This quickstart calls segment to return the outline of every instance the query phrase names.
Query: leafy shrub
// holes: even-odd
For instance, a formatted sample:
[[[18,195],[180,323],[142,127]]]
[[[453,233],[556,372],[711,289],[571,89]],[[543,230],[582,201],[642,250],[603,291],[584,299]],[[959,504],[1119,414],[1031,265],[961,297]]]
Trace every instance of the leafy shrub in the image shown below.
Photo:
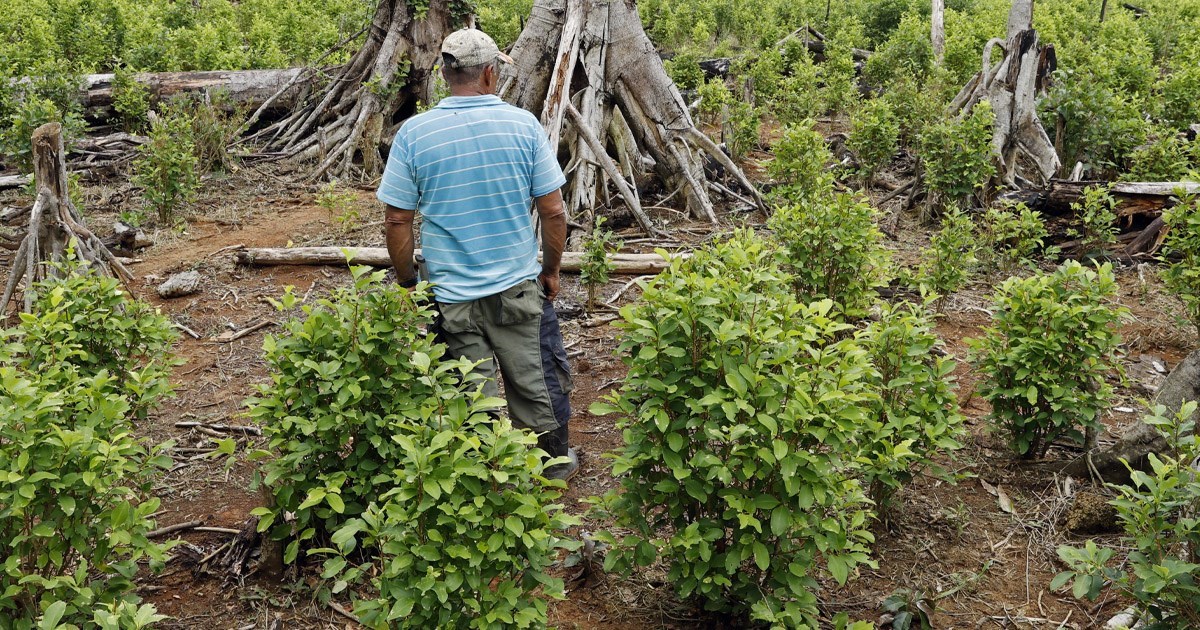
[[[1011,272],[1021,266],[1033,266],[1033,257],[1042,249],[1049,234],[1040,214],[1021,203],[1014,205],[988,208],[983,218],[978,250],[982,261],[986,269],[993,271]]]
[[[0,580],[2,615],[17,629],[93,623],[102,628],[141,628],[161,619],[150,605],[139,606],[132,583],[140,561],[149,561],[154,568],[161,568],[167,547],[148,540],[160,501],[150,496],[155,473],[172,463],[163,453],[169,444],[150,448],[132,434],[131,420],[156,404],[167,391],[166,370],[171,364],[162,318],[122,299],[114,281],[82,273],[40,284],[33,314],[23,314],[18,329],[10,330],[0,354],[0,407],[6,410],[6,421],[0,424],[0,468],[7,477],[0,489],[0,539],[7,545]],[[149,339],[136,339],[144,331]]]
[[[141,131],[145,126],[150,108],[150,91],[148,87],[138,82],[135,78],[135,73],[125,65],[115,69],[112,84],[112,95],[113,107],[121,119],[122,123],[127,131],[136,133]]]
[[[261,511],[260,529],[280,540],[291,539],[284,560],[290,563],[298,556],[301,542],[330,535],[349,519],[359,515],[390,489],[391,471],[408,456],[402,447],[391,439],[399,424],[446,413],[428,374],[444,349],[421,330],[434,320],[425,286],[408,292],[380,285],[383,273],[355,267],[354,283],[313,306],[303,306],[304,319],[289,319],[281,337],[268,336],[263,345],[272,380],[248,401],[249,415],[262,425],[271,449],[279,454],[264,465],[263,481],[275,504]],[[288,291],[276,305],[281,310],[292,310],[298,299]],[[294,522],[284,522],[284,512],[295,513]]]
[[[317,195],[315,200],[318,206],[326,210],[331,221],[337,224],[343,233],[347,231],[356,224],[361,218],[359,210],[356,206],[357,196],[352,190],[339,189],[339,182],[331,181],[323,185]]]
[[[964,119],[952,118],[928,126],[918,137],[918,152],[924,172],[924,179],[930,193],[931,203],[936,206],[946,203],[958,203],[984,188],[996,172],[992,151],[993,126],[994,116],[989,105],[981,103]]]
[[[751,58],[744,74],[750,81],[757,104],[763,104],[772,102],[779,96],[783,86],[783,78],[785,70],[785,61],[780,51],[773,47]]]
[[[782,184],[779,188],[782,198],[795,200],[813,198],[824,194],[830,189],[834,178],[827,167],[833,158],[826,145],[824,137],[815,129],[815,123],[811,120],[806,120],[797,125],[787,127],[781,138],[773,147],[773,158],[767,165],[767,173]]]
[[[1149,627],[1188,628],[1200,625],[1200,587],[1194,579],[1200,569],[1200,484],[1193,466],[1200,453],[1194,433],[1197,403],[1189,400],[1173,418],[1165,417],[1166,409],[1159,405],[1146,420],[1177,450],[1168,455],[1149,454],[1150,473],[1131,469],[1130,484],[1108,484],[1120,494],[1112,502],[1127,540],[1135,549],[1128,554],[1128,565],[1109,566],[1116,551],[1087,540],[1084,548],[1060,546],[1057,554],[1070,569],[1055,576],[1051,584],[1053,591],[1073,581],[1073,594],[1078,598],[1096,599],[1105,586],[1111,585],[1124,597],[1135,601]]]
[[[1116,202],[1105,187],[1092,186],[1085,189],[1082,203],[1071,203],[1071,208],[1079,226],[1069,229],[1067,233],[1081,239],[1081,250],[1086,254],[1102,254],[1110,247],[1116,244],[1119,231],[1115,209]]]
[[[613,268],[613,264],[609,258],[609,253],[622,248],[622,243],[614,239],[613,231],[603,229],[604,217],[597,215],[592,232],[583,244],[584,254],[580,271],[580,281],[587,289],[587,308],[595,308],[597,291],[607,283]]]
[[[33,315],[22,314],[20,327],[12,333],[12,339],[19,344],[20,354],[29,365],[64,363],[77,367],[81,375],[94,375],[103,371],[111,375],[107,385],[127,402],[130,419],[143,420],[172,390],[169,380],[170,370],[179,363],[169,352],[178,337],[167,317],[145,302],[129,299],[122,289],[119,280],[90,273],[77,263],[67,263],[60,268],[61,278],[36,284],[33,289],[36,296]]]
[[[886,511],[893,494],[926,469],[940,478],[952,480],[951,476],[935,462],[935,458],[961,448],[959,440],[965,433],[964,418],[958,411],[957,401],[951,389],[950,376],[955,366],[954,362],[938,355],[939,342],[929,316],[915,305],[894,305],[884,303],[877,320],[870,323],[859,336],[859,342],[868,353],[875,370],[872,380],[879,397],[875,410],[861,426],[863,481],[878,511]]]
[[[156,212],[161,223],[171,223],[182,206],[193,199],[199,185],[198,161],[195,151],[195,137],[192,130],[193,119],[185,113],[168,110],[167,114],[152,120],[148,142],[138,147],[138,156],[134,162],[133,182],[143,189],[143,197]]]
[[[900,130],[899,122],[891,110],[889,103],[882,99],[872,99],[862,103],[852,116],[847,146],[856,155],[866,186],[870,185],[876,173],[890,162],[897,150]]]
[[[507,419],[492,421],[488,414],[500,401],[483,400],[476,381],[468,380],[474,391],[460,385],[461,377],[473,367],[464,361],[445,361],[431,367],[424,378],[433,385],[434,405],[441,405],[430,419],[415,417],[394,423],[390,439],[403,448],[404,458],[385,474],[387,491],[358,518],[350,521],[331,537],[340,554],[325,563],[324,576],[341,578],[341,585],[369,577],[372,597],[355,602],[355,614],[370,628],[533,628],[546,626],[547,598],[564,599],[563,583],[546,572],[559,550],[575,546],[560,538],[568,527],[579,523],[554,502],[560,495],[542,475],[544,466],[534,434],[514,428]],[[362,545],[379,551],[371,561],[347,568],[347,555],[356,549],[356,536],[362,536]]]
[[[1185,198],[1180,204],[1165,211],[1163,215],[1167,230],[1164,242],[1163,252],[1167,266],[1160,271],[1164,283],[1184,304],[1187,316],[1200,333],[1200,197]]]
[[[58,122],[63,124],[64,142],[69,145],[72,141],[82,136],[85,126],[82,117],[74,109],[64,110],[48,98],[34,94],[30,94],[23,97],[14,104],[4,126],[0,131],[0,151],[14,159],[17,166],[24,171],[32,171],[32,135],[37,128],[47,123]]]
[[[706,80],[704,72],[700,67],[697,59],[694,55],[686,54],[680,54],[671,59],[664,62],[665,69],[673,82],[680,91],[697,90]]]
[[[237,138],[241,125],[247,114],[246,104],[236,103],[225,90],[201,94],[178,97],[172,101],[172,107],[183,113],[190,122],[192,139],[199,172],[209,172],[218,170],[229,171],[232,166],[232,157],[229,151],[229,145]]]
[[[1026,279],[1009,278],[994,296],[995,313],[992,325],[984,329],[984,337],[970,341],[975,362],[983,375],[978,391],[992,406],[991,420],[1008,435],[1013,451],[1026,459],[1043,457],[1051,444],[1061,436],[1080,441],[1083,429],[1094,430],[1100,426],[1100,417],[1114,394],[1105,376],[1121,369],[1115,353],[1121,340],[1115,329],[1128,311],[1120,307],[1111,309],[1106,303],[1118,290],[1109,264],[1091,270],[1071,260],[1051,274],[1040,274]]]
[[[1120,178],[1127,181],[1179,181],[1185,177],[1193,165],[1192,145],[1172,129],[1160,128],[1155,130],[1149,142],[1145,145],[1134,149],[1129,155],[1129,168]]]
[[[758,148],[760,143],[760,135],[761,113],[755,106],[740,100],[735,100],[727,106],[727,117],[722,126],[724,139],[732,157],[736,159],[741,159],[749,152]]]
[[[816,624],[816,577],[821,559],[834,579],[843,583],[857,564],[867,562],[867,504],[851,467],[859,425],[870,409],[869,362],[853,339],[833,340],[847,328],[829,318],[830,301],[800,306],[783,289],[787,281],[773,263],[770,247],[752,234],[741,233],[732,240],[697,252],[689,261],[676,260],[646,288],[642,302],[623,308],[621,353],[629,370],[622,389],[592,407],[593,414],[618,413],[624,444],[616,454],[612,471],[622,485],[599,503],[629,535],[617,540],[610,534],[603,537],[615,545],[604,560],[607,569],[649,565],[661,556],[668,566],[668,580],[683,598],[699,598],[708,609],[729,611],[789,627]]]
[[[698,89],[698,94],[700,99],[699,112],[704,119],[711,123],[720,123],[723,115],[729,105],[734,99],[726,84],[721,79],[712,79],[702,84]]]
[[[856,66],[853,57],[853,48],[855,43],[862,40],[861,24],[849,23],[843,25],[839,30],[829,34],[826,40],[825,61],[818,67],[818,75],[823,86],[823,100],[834,114],[838,114],[849,111],[859,100],[859,93]]]
[[[921,132],[928,126],[940,120],[945,104],[930,91],[930,84],[903,77],[890,85],[881,98],[888,104],[897,121],[899,128],[899,145],[905,148],[915,147]]]
[[[918,272],[918,283],[925,293],[935,293],[939,295],[935,304],[940,307],[943,298],[959,290],[970,280],[978,263],[976,252],[978,246],[971,217],[962,211],[955,209],[943,214],[941,230],[931,236],[931,246],[922,252],[922,262]]]
[[[794,292],[800,302],[812,302],[825,299],[832,299],[840,313],[849,318],[863,317],[875,295],[874,289],[884,282],[888,256],[881,246],[882,235],[874,223],[875,211],[871,206],[855,196],[839,193],[818,199],[804,200],[777,209],[767,223],[779,244],[784,267],[792,276]]]
[[[1054,137],[1056,146],[1061,146],[1061,158],[1064,165],[1072,165],[1080,161],[1084,162],[1093,177],[1104,178],[1121,172],[1128,157],[1146,139],[1146,124],[1135,99],[1101,83],[1090,73],[1059,70],[1054,83],[1041,105],[1041,119],[1047,122],[1047,130],[1053,135],[1061,128],[1063,137]],[[1050,122],[1061,119],[1061,127]]]
[[[821,88],[818,65],[813,62],[811,55],[801,41],[791,39],[785,46],[784,58],[785,70],[780,86],[769,107],[783,125],[803,124],[806,120],[815,118],[823,114],[829,109]]]
[[[910,12],[902,18],[897,28],[886,41],[866,62],[863,75],[871,85],[890,86],[894,81],[905,78],[923,81],[931,72],[935,62],[930,36],[930,28],[928,19],[924,19]]]

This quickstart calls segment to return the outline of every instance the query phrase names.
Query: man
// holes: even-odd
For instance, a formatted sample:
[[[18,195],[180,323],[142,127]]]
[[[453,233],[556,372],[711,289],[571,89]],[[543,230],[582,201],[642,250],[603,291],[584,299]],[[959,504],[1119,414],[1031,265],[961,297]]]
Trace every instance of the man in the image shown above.
[[[485,394],[497,395],[496,362],[503,377],[510,416],[516,425],[539,433],[539,446],[552,457],[568,457],[570,462],[549,467],[547,477],[566,480],[578,472],[578,456],[567,444],[571,379],[556,314],[551,303],[559,290],[560,263],[568,228],[560,189],[566,180],[539,121],[528,112],[506,104],[496,96],[500,62],[513,63],[484,32],[465,28],[448,36],[442,45],[443,74],[452,93],[433,109],[408,120],[397,133],[377,195],[387,206],[385,221],[387,246],[401,286],[414,287],[414,215],[421,214],[422,251],[439,313],[438,330],[451,355],[481,362],[479,369],[487,378]],[[537,241],[529,206],[532,197],[541,220],[542,262],[537,262]]]

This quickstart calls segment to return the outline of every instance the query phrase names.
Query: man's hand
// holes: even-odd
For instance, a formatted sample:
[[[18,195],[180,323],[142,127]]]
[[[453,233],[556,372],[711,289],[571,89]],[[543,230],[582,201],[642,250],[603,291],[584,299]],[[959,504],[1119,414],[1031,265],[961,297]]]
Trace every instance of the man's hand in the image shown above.
[[[558,272],[550,273],[544,272],[538,276],[538,280],[545,292],[547,301],[553,301],[558,295],[560,287],[560,276]]]
[[[535,200],[541,222],[542,252],[542,271],[538,278],[546,293],[547,300],[553,301],[558,294],[560,284],[559,278],[562,254],[565,247],[567,228],[567,221],[561,191],[557,190]]]

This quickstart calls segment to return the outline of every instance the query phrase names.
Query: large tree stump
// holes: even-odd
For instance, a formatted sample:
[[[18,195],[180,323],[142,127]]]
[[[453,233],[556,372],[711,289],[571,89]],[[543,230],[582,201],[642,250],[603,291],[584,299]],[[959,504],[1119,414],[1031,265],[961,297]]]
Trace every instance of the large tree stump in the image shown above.
[[[34,180],[37,184],[36,201],[29,211],[27,230],[16,251],[6,286],[0,302],[0,313],[4,313],[22,280],[24,280],[24,311],[31,312],[35,296],[34,283],[58,275],[59,271],[57,264],[65,260],[69,249],[73,247],[76,259],[90,264],[97,273],[110,275],[114,272],[125,281],[133,275],[119,262],[95,234],[84,225],[84,219],[69,199],[62,129],[60,123],[50,123],[35,130],[32,139],[34,162]]]
[[[657,232],[642,211],[636,182],[650,170],[666,183],[669,190],[682,192],[687,209],[695,218],[717,222],[710,190],[723,190],[708,181],[703,164],[706,157],[721,165],[759,207],[765,208],[756,190],[737,165],[695,126],[684,100],[668,76],[658,54],[643,29],[634,0],[537,0],[524,30],[510,53],[516,64],[501,71],[501,97],[538,115],[552,140],[567,157],[568,185],[564,196],[573,222],[589,227],[598,197],[610,181],[646,232]]]
[[[995,115],[993,142],[993,152],[1000,165],[999,173],[1004,183],[1014,188],[1043,187],[1059,172],[1061,162],[1037,114],[1037,98],[1045,89],[1057,64],[1053,46],[1041,46],[1036,31],[1032,28],[1033,0],[1014,0],[1009,16],[1006,40],[992,39],[985,45],[981,70],[964,87],[952,102],[951,108],[965,116],[980,102],[986,99],[991,105]],[[1002,60],[993,65],[991,59],[994,48],[998,48],[1005,54]]]
[[[364,44],[347,63],[335,71],[323,89],[311,89],[291,115],[265,128],[250,138],[265,141],[266,150],[291,159],[318,161],[313,177],[344,177],[356,173],[368,178],[374,178],[384,168],[381,147],[395,134],[403,120],[415,113],[418,102],[430,103],[434,94],[433,68],[440,59],[440,46],[446,36],[464,22],[470,11],[469,5],[461,0],[430,0],[424,9],[402,0],[380,0]],[[281,96],[296,87],[290,83],[279,92]],[[314,79],[298,75],[296,80],[313,83]],[[272,96],[260,110],[272,105],[277,101]],[[262,111],[250,117],[255,121]]]

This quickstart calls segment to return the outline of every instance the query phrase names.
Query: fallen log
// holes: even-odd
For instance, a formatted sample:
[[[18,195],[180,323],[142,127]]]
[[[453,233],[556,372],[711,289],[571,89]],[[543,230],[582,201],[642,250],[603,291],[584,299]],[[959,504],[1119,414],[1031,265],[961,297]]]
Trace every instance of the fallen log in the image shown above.
[[[1048,215],[1059,215],[1071,212],[1071,206],[1082,202],[1085,188],[1094,187],[1108,187],[1110,195],[1116,200],[1115,212],[1120,218],[1140,215],[1155,217],[1178,201],[1177,193],[1200,194],[1200,182],[1116,182],[1112,183],[1101,181],[1072,181],[1060,179],[1052,179],[1046,188],[1034,190],[1020,190],[1002,195],[1003,199],[1022,202],[1031,208]]]
[[[29,183],[32,179],[32,175],[11,175],[9,176],[0,176],[0,190],[23,187]]]
[[[252,108],[260,106],[304,71],[303,67],[283,69],[228,71],[141,73],[134,75],[134,80],[150,89],[152,100],[163,100],[182,94],[211,94],[218,91],[226,93],[234,103]],[[113,86],[114,74],[95,74],[84,77],[84,91],[81,96],[86,116],[93,119],[105,119],[113,116]],[[274,102],[274,106],[282,108],[293,106],[300,89],[293,89]]]
[[[392,263],[386,248],[376,247],[295,247],[291,248],[246,248],[235,251],[239,264],[254,266],[299,265],[325,265],[342,266],[348,264],[366,265],[380,267],[390,267]],[[614,267],[613,273],[630,275],[653,274],[661,272],[669,265],[669,261],[656,254],[628,254],[619,253],[608,256]],[[579,272],[584,254],[580,252],[564,252],[561,271],[571,273]],[[421,255],[419,248],[413,255]],[[685,257],[689,254],[684,253],[676,255]]]
[[[1149,466],[1149,455],[1171,452],[1175,446],[1159,433],[1157,428],[1142,421],[1138,421],[1126,428],[1118,442],[1107,448],[1095,449],[1072,461],[1063,468],[1062,473],[1073,477],[1087,477],[1097,474],[1106,482],[1119,483],[1127,481],[1130,476],[1130,470],[1147,470]],[[1175,416],[1186,402],[1200,400],[1200,349],[1187,357],[1172,371],[1155,396],[1154,404],[1164,406],[1167,416]]]

